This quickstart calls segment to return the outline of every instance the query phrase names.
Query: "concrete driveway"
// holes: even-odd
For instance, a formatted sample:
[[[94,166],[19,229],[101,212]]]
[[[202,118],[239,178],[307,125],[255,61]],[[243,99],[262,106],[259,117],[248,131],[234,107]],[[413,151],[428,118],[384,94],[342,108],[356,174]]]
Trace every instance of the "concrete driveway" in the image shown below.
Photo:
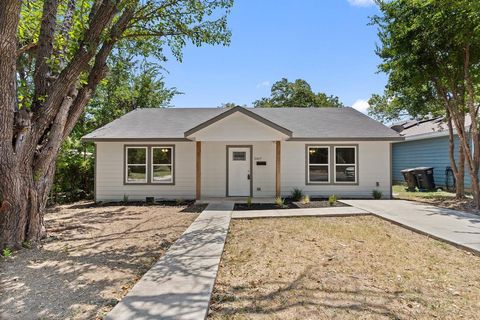
[[[480,216],[465,212],[440,208],[430,205],[411,201],[399,200],[342,200],[342,202],[374,214],[391,221],[431,236],[465,248],[480,254]]]

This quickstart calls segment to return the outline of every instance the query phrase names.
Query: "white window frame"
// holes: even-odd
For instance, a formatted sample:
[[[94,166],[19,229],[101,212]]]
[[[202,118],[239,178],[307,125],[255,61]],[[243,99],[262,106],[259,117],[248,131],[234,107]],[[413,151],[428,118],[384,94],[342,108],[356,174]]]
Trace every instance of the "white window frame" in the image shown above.
[[[331,156],[330,146],[320,145],[310,145],[308,146],[307,147],[307,155],[306,153],[307,159],[307,180],[308,184],[330,184],[331,176],[330,160]],[[310,149],[313,149],[311,148],[320,149],[327,149],[327,156],[328,162],[325,164],[311,164],[310,161]],[[310,167],[313,166],[320,166],[327,167],[327,174],[328,180],[326,181],[311,181],[310,178]]]
[[[151,183],[154,184],[173,184],[174,182],[174,173],[175,175],[174,168],[174,160],[175,162],[174,147],[172,146],[153,146],[151,147],[150,158],[150,165],[151,163],[150,171]],[[170,149],[171,153],[171,164],[154,164],[153,159],[154,149]],[[168,180],[160,181],[155,181],[154,178],[154,168],[157,166],[170,166],[171,168],[171,179],[167,181]]]
[[[337,184],[357,184],[358,182],[358,147],[354,145],[337,145],[339,146],[334,146],[334,151],[333,155],[334,161],[333,173],[334,177],[334,183]],[[353,164],[348,163],[342,164],[337,164],[336,158],[336,152],[337,148],[343,149],[347,148],[351,148],[354,149],[354,157],[355,163]],[[353,166],[355,169],[355,177],[354,181],[337,181],[337,166]]]
[[[148,147],[144,146],[126,146],[125,149],[125,183],[128,184],[136,184],[140,183],[144,184],[148,182]],[[128,150],[131,149],[145,149],[145,163],[141,164],[132,164],[128,162]],[[129,166],[144,166],[145,168],[145,179],[141,180],[129,180],[128,175],[128,170]]]

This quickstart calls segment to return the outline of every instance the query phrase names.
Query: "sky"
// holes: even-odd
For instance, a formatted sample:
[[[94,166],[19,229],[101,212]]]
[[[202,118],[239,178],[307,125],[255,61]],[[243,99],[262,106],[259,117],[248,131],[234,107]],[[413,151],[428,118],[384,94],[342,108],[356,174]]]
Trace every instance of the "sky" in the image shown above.
[[[367,101],[373,93],[382,93],[386,82],[386,75],[377,73],[377,66],[381,60],[375,55],[375,45],[378,41],[375,26],[368,26],[369,17],[379,12],[372,0],[235,0],[229,19],[229,26],[232,32],[231,44],[227,47],[206,45],[199,47],[188,45],[184,50],[183,59],[181,63],[170,57],[164,66],[166,70],[165,79],[167,87],[175,87],[184,94],[175,97],[171,104],[176,107],[217,107],[224,103],[231,102],[241,105],[251,106],[254,101],[262,97],[268,97],[273,83],[285,76],[291,81],[301,78],[309,82],[315,92],[322,92],[339,97],[344,104],[365,112],[368,106]]]

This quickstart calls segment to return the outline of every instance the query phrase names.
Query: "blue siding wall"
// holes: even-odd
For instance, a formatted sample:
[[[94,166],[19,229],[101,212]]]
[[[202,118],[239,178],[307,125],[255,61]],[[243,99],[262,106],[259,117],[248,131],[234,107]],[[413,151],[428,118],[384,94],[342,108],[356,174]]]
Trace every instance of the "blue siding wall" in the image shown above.
[[[392,151],[393,164],[392,165],[392,176],[394,182],[404,181],[401,170],[409,168],[425,166],[430,167],[434,167],[434,177],[436,185],[443,186],[445,185],[445,170],[447,166],[450,166],[450,162],[448,153],[449,147],[448,140],[448,136],[436,138],[402,142],[393,144]],[[467,167],[465,169],[465,187],[470,188],[470,179]],[[455,145],[457,147],[459,143],[458,138],[456,138]]]

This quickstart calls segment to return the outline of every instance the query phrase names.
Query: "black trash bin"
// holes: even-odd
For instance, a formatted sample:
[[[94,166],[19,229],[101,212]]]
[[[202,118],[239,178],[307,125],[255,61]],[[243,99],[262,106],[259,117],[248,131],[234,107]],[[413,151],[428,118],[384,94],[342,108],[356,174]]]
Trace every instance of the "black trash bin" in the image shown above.
[[[421,191],[430,190],[434,190],[435,188],[434,178],[433,173],[433,167],[416,167],[418,168],[414,168],[414,171],[415,177],[417,181],[418,187]]]
[[[407,185],[407,190],[410,191],[415,191],[417,186],[417,182],[415,176],[415,169],[403,169],[405,170],[401,170],[401,172]]]

